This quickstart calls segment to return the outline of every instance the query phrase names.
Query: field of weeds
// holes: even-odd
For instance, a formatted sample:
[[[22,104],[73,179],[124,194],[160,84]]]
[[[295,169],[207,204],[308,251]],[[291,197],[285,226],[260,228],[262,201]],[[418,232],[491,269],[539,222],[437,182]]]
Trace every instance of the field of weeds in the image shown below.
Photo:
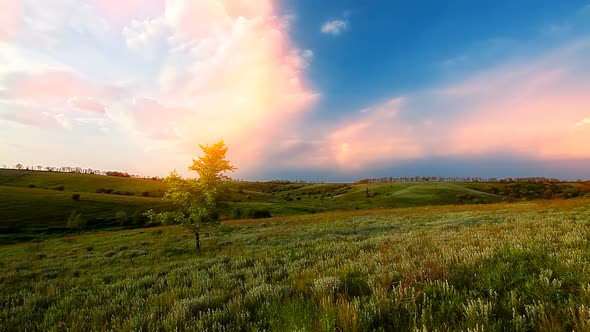
[[[575,199],[566,201],[537,201],[524,203],[428,207],[332,213],[226,223],[232,230],[222,236],[206,237],[201,252],[194,251],[194,237],[178,226],[105,233],[96,233],[41,242],[0,247],[0,331],[64,330],[79,331],[99,330],[282,331],[441,331],[458,330],[473,331],[590,330],[590,199]]]

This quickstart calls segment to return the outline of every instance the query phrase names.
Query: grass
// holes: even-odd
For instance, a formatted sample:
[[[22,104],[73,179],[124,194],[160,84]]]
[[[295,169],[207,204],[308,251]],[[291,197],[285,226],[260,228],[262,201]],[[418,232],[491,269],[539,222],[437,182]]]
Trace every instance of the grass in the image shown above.
[[[151,208],[162,209],[169,205],[158,198],[149,198],[138,196],[121,196],[91,193],[82,193],[79,200],[72,200],[72,192],[65,192],[32,188],[0,186],[0,244],[12,243],[51,236],[52,228],[62,228],[66,226],[66,221],[72,210],[81,213],[88,221],[114,218],[117,212],[123,212],[130,217],[137,211],[144,211]]]
[[[219,213],[226,219],[237,218],[259,211],[256,215],[265,216],[269,214],[275,216],[303,215],[333,211],[350,211],[365,209],[481,203],[494,203],[506,200],[512,201],[533,198],[543,198],[547,189],[559,197],[573,197],[577,195],[590,195],[590,184],[545,184],[517,183],[513,184],[497,183],[434,183],[314,184],[251,182],[232,182],[225,198],[228,202]],[[22,170],[0,169],[0,244],[14,243],[63,234],[63,228],[69,215],[75,210],[79,212],[96,228],[107,227],[119,212],[129,216],[150,209],[165,209],[171,205],[159,199],[167,189],[163,181],[107,176]],[[79,202],[72,199],[74,194],[80,194]],[[112,194],[104,193],[105,189]]]
[[[94,225],[99,226],[120,213],[130,216],[139,211],[151,209],[162,209],[171,205],[159,198],[166,191],[166,185],[162,181],[82,174],[0,169],[0,245],[44,238],[48,236],[62,235],[67,218],[74,210],[80,213]],[[286,184],[248,182],[244,183],[232,183],[227,199],[231,201],[220,213],[227,219],[246,214],[250,211],[259,211],[261,215],[283,216],[316,213],[329,211],[458,203],[457,195],[471,193],[482,202],[492,202],[499,201],[500,197],[460,185],[447,183],[417,184],[358,185],[350,184]],[[132,193],[132,196],[97,193],[103,189],[109,189],[115,192]],[[71,198],[73,194],[80,195],[80,200],[76,201]],[[367,198],[367,188],[371,196]]]
[[[165,185],[160,181],[141,179],[107,176],[84,174],[67,173],[36,171],[23,171],[8,169],[0,169],[0,186],[6,186],[25,187],[34,186],[41,189],[52,189],[63,185],[65,191],[74,192],[88,192],[93,193],[102,188],[109,188],[119,191],[128,191],[140,196],[143,192],[147,192],[153,197],[160,197],[167,189]]]
[[[171,227],[96,233],[0,248],[0,330],[69,330],[159,330],[392,331],[439,330],[489,331],[590,330],[590,199],[575,199],[479,205],[415,207],[389,210],[364,210],[225,222],[233,231],[224,235],[205,237],[203,251],[196,253],[191,235],[181,228]]]

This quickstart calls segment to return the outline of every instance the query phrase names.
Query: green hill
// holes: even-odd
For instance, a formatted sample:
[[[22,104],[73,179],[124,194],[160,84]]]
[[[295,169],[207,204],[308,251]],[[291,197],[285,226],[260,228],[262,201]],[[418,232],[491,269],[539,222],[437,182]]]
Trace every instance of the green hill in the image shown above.
[[[32,187],[46,189],[53,189],[59,187],[63,187],[65,191],[82,192],[96,192],[101,189],[112,189],[116,191],[132,192],[138,196],[147,191],[151,197],[160,197],[166,190],[166,186],[161,181],[155,180],[141,179],[85,174],[51,172],[37,171],[24,171],[5,169],[0,169],[0,186]]]
[[[571,198],[589,192],[588,185],[578,184],[512,183],[386,183],[364,184],[336,183],[309,184],[301,183],[252,182],[231,182],[223,198],[226,202],[219,211],[223,219],[237,219],[258,216],[282,216],[308,214],[332,211],[437,205],[493,203],[497,202],[556,197]],[[67,173],[0,169],[0,243],[11,243],[47,236],[66,224],[67,217],[74,211],[79,212],[97,228],[113,224],[116,214],[130,216],[151,209],[170,209],[170,204],[160,199],[166,190],[166,184],[159,180]],[[71,198],[74,192],[81,194],[79,202]],[[552,196],[546,196],[549,191]]]
[[[125,196],[91,193],[82,193],[77,201],[72,199],[72,193],[46,189],[0,186],[0,244],[20,242],[46,236],[66,226],[66,220],[73,210],[81,213],[88,222],[96,225],[101,222],[105,224],[112,224],[118,215],[119,219],[124,218],[131,219],[137,211],[141,212],[151,209],[162,209],[169,205],[160,199],[137,196]]]

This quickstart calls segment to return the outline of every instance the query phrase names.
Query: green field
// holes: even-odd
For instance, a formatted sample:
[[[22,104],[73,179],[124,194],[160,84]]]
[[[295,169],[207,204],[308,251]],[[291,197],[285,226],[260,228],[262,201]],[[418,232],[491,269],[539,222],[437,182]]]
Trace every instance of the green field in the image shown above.
[[[181,227],[163,227],[110,232],[97,232],[33,243],[0,247],[0,331],[170,330],[189,331],[423,331],[589,331],[590,325],[590,199],[574,199],[479,205],[437,206],[339,212],[273,218],[263,220],[225,221],[232,231],[222,236],[205,237],[202,251],[195,252],[193,236]]]
[[[35,171],[23,171],[8,169],[0,169],[0,186],[6,186],[23,187],[34,186],[41,189],[52,189],[60,186],[64,186],[64,191],[75,192],[89,192],[94,193],[101,188],[111,188],[115,190],[135,192],[138,196],[143,192],[148,192],[152,196],[160,195],[166,191],[166,186],[160,181],[151,180],[97,175]]]
[[[90,229],[110,227],[117,224],[115,217],[122,214],[129,219],[150,209],[162,210],[171,208],[171,203],[160,200],[167,187],[161,180],[141,179],[81,174],[0,169],[0,245],[63,235],[68,216],[75,210],[93,225]],[[332,211],[351,211],[365,209],[483,203],[545,198],[544,194],[549,188],[558,197],[565,198],[583,195],[584,184],[563,184],[445,183],[322,184],[307,184],[260,182],[230,182],[224,198],[228,202],[222,206],[219,212],[224,219],[237,219],[254,215],[252,211],[261,211],[274,216],[304,215]],[[74,193],[80,194],[80,200],[76,201],[71,198]]]

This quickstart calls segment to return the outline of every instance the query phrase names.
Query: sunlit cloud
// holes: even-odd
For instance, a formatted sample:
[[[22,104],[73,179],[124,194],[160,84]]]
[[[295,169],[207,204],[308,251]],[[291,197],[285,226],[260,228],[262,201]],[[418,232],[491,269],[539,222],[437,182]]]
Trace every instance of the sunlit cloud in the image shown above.
[[[0,101],[9,106],[0,112],[5,121],[36,126],[74,129],[78,126],[92,126],[107,121],[119,128],[117,134],[137,145],[139,149],[169,156],[170,163],[184,163],[197,152],[198,144],[225,139],[238,166],[248,169],[263,161],[267,144],[294,125],[319,96],[306,80],[305,72],[313,58],[313,50],[299,49],[289,38],[289,26],[294,17],[281,14],[274,1],[177,0],[159,1],[91,1],[62,0],[51,4],[29,1],[23,2],[23,17],[17,24],[1,22],[2,31],[10,32],[10,39],[0,47]],[[83,112],[99,116],[90,120],[79,117]],[[81,58],[90,55],[88,66]],[[170,168],[169,164],[160,166],[161,170]],[[109,45],[110,49],[102,49],[102,44]]]
[[[546,24],[536,32],[555,42],[553,49],[535,53],[522,51],[519,41],[509,38],[486,38],[433,65],[446,73],[463,72],[424,87],[381,94],[380,100],[365,99],[363,109],[324,110],[316,107],[321,96],[307,76],[311,66],[326,53],[294,43],[292,27],[298,18],[281,10],[277,1],[265,0],[141,0],[58,0],[54,1],[4,0],[0,6],[0,64],[0,130],[25,147],[37,146],[32,134],[37,130],[47,130],[44,145],[60,144],[67,135],[84,138],[89,146],[115,142],[132,156],[123,166],[146,173],[164,174],[174,167],[182,171],[198,151],[198,145],[223,139],[230,146],[229,157],[240,170],[237,176],[253,174],[263,165],[304,170],[324,170],[343,173],[431,158],[474,158],[501,153],[523,156],[530,159],[590,158],[590,125],[590,61],[590,42],[579,35],[566,39],[577,30],[577,21],[565,20]],[[319,27],[321,32],[335,37],[350,29],[349,11]],[[484,49],[490,49],[488,59],[503,54],[493,65],[481,65]],[[96,149],[98,168],[110,153],[108,148]],[[26,148],[10,152],[14,159],[30,158]],[[589,12],[580,8],[576,20],[581,21]],[[316,67],[313,78],[325,79]],[[511,57],[507,49],[522,55]]]
[[[590,80],[579,73],[589,71],[590,41],[578,40],[566,44],[552,52],[522,61],[499,65],[451,82],[441,87],[411,93],[402,97],[396,97],[375,106],[359,110],[356,115],[342,120],[336,124],[322,124],[328,134],[314,137],[306,142],[303,138],[294,140],[291,148],[299,165],[288,165],[289,167],[339,170],[345,172],[385,165],[397,165],[426,158],[486,158],[491,155],[515,155],[534,160],[590,158],[590,129],[588,117],[590,113]]]

